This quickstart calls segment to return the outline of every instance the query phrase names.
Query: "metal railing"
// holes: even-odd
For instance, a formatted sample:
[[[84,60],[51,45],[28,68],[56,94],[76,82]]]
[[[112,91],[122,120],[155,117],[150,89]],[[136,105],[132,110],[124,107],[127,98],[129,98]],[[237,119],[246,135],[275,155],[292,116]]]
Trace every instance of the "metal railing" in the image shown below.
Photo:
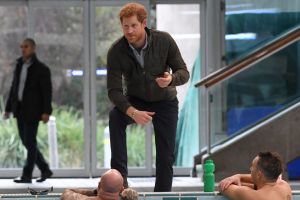
[[[209,156],[211,153],[211,129],[210,131],[211,123],[210,102],[210,98],[211,94],[210,93],[209,88],[228,79],[233,76],[238,74],[245,70],[250,68],[261,61],[269,57],[288,46],[297,41],[300,40],[300,25],[283,34],[279,37],[271,41],[265,45],[261,48],[255,50],[248,55],[242,59],[237,61],[214,72],[203,78],[195,84],[195,87],[203,88],[202,94],[205,98],[201,100],[203,100],[203,104],[208,110],[205,121],[205,126],[206,126],[205,130],[207,130],[207,135],[206,140],[207,146],[206,151]]]
[[[232,76],[239,73],[244,70],[252,66],[262,60],[269,57],[275,53],[281,50],[291,44],[300,39],[300,25],[286,33],[279,38],[277,38],[272,41],[263,47],[259,49],[254,51],[244,58],[230,65],[224,67],[218,70],[203,78],[197,83],[196,82],[195,87],[199,87],[204,86],[208,88],[231,77]]]

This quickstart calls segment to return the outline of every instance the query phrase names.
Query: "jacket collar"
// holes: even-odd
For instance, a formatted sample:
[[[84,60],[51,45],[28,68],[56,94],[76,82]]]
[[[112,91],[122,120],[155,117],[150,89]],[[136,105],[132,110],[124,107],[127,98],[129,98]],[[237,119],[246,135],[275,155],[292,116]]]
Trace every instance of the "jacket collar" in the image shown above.
[[[31,58],[31,64],[33,64],[39,61],[38,60],[38,59],[35,53],[34,53]],[[19,64],[23,64],[23,57],[21,57],[17,59],[17,63]]]
[[[145,26],[146,35],[147,33],[147,38],[148,46],[151,45],[152,39],[151,29],[150,29],[146,27]]]

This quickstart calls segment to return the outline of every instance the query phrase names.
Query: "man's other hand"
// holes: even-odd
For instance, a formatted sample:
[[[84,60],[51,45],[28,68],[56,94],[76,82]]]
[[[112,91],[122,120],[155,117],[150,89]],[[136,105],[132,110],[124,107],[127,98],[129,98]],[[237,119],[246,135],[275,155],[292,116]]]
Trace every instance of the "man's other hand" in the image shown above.
[[[169,86],[169,85],[172,81],[172,75],[168,72],[164,72],[164,76],[163,77],[159,77],[155,79],[157,83],[159,86],[159,87],[164,88]]]
[[[144,125],[151,121],[152,120],[152,116],[156,113],[154,112],[142,111],[136,110],[134,116],[132,116],[132,119],[138,124]]]
[[[43,122],[43,123],[47,123],[49,120],[49,114],[42,114],[41,119]]]
[[[8,119],[10,117],[10,113],[8,112],[4,112],[3,117],[4,120]]]

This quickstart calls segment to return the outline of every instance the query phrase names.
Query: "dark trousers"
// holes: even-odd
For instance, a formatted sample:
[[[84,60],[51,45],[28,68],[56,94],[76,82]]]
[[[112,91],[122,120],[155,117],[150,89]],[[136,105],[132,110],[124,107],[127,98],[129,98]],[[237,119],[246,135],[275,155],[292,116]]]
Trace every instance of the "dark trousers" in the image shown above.
[[[152,122],[154,127],[156,148],[156,179],[154,191],[157,192],[164,192],[171,191],[173,175],[173,165],[175,158],[174,153],[176,130],[178,118],[178,100],[176,99],[172,101],[147,102],[134,98],[130,98],[129,100],[132,105],[139,110],[144,111],[155,112]],[[128,116],[120,111],[116,108],[110,111],[109,120],[110,135],[111,149],[111,168],[116,169],[126,178],[128,173],[127,164],[126,130],[127,125],[135,122]]]
[[[34,167],[36,163],[39,169],[40,169],[42,174],[48,171],[49,167],[43,156],[39,150],[37,144],[37,138],[36,140],[39,122],[26,122],[21,116],[17,116],[17,124],[20,138],[23,144],[27,150],[27,157],[25,165],[23,169],[22,177],[27,178],[32,178],[32,174]]]

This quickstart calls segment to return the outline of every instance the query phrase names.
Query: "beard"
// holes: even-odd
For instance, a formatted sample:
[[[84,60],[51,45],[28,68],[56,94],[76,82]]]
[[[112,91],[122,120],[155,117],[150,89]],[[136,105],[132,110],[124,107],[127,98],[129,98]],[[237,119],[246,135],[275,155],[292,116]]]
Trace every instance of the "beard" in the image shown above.
[[[129,34],[125,35],[125,37],[129,43],[134,45],[135,44],[140,41],[143,37],[143,32],[135,34]]]
[[[137,41],[137,37],[134,35],[127,35],[125,36],[129,43],[135,43]]]

